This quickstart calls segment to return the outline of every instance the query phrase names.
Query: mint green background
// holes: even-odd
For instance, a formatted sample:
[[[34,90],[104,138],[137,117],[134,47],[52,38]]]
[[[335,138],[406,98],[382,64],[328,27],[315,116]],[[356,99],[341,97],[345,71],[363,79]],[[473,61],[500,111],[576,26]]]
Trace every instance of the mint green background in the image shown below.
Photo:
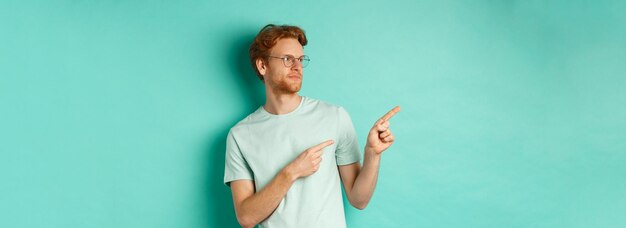
[[[346,209],[349,227],[626,227],[626,91],[626,3],[622,1],[352,1],[0,1],[0,227],[237,227],[229,189],[222,184],[225,140],[228,129],[265,101],[262,87],[247,63],[246,48],[253,36],[266,23],[287,23],[303,26],[311,43],[304,49],[313,61],[306,70],[302,94],[343,106],[351,113],[362,146],[371,123],[396,104],[403,108],[391,123],[398,142],[384,154],[376,194],[365,211]]]

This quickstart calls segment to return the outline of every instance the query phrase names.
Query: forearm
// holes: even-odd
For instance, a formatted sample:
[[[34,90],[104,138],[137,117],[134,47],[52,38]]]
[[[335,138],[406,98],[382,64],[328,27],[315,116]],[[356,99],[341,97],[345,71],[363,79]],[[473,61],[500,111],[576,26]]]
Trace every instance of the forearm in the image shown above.
[[[377,155],[373,152],[366,149],[364,153],[364,160],[363,167],[360,171],[355,181],[350,193],[353,203],[357,208],[362,209],[368,204],[374,192],[376,186],[380,163],[381,155],[379,154]]]
[[[277,207],[296,179],[293,174],[290,173],[287,167],[286,167],[277,174],[271,182],[262,189],[246,199],[242,202],[241,202],[237,211],[238,215],[237,216],[244,227],[252,227],[269,217]]]

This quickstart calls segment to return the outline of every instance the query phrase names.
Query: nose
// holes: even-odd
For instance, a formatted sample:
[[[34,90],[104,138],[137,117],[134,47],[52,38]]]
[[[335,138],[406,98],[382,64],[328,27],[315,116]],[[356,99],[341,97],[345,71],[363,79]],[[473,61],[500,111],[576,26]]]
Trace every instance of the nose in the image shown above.
[[[292,65],[291,67],[292,69],[302,71],[303,66],[301,62],[296,59],[297,60],[294,60]]]

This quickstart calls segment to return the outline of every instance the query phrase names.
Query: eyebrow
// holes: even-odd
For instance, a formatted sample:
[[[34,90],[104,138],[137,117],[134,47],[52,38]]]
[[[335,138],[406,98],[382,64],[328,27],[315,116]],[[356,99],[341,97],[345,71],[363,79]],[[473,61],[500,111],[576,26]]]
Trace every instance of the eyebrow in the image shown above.
[[[301,58],[302,57],[306,55],[302,55],[298,57],[294,56],[296,55],[288,54],[282,54],[278,56],[292,56],[297,58]]]

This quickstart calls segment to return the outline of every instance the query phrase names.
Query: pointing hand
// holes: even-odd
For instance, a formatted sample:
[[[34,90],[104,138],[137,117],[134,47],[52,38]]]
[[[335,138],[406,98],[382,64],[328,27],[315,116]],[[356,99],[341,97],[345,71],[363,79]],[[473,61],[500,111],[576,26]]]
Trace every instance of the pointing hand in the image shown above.
[[[366,144],[365,151],[373,151],[376,156],[380,154],[392,145],[395,139],[393,134],[389,128],[390,126],[389,119],[395,115],[396,113],[400,111],[400,107],[396,106],[377,121],[374,125],[370,130],[368,135]]]

